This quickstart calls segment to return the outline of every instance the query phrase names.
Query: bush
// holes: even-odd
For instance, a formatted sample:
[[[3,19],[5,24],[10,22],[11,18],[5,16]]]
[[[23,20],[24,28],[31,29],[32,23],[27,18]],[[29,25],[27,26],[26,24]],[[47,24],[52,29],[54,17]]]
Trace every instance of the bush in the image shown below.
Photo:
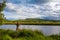
[[[41,31],[35,30],[31,31],[33,30],[28,30],[24,29],[19,31],[8,30],[4,30],[0,29],[0,40],[56,40],[54,39],[53,38],[54,37],[50,38],[52,37],[47,36],[49,37],[45,36],[44,35]]]
[[[12,38],[8,35],[3,35],[5,36],[0,36],[0,40],[12,40]]]

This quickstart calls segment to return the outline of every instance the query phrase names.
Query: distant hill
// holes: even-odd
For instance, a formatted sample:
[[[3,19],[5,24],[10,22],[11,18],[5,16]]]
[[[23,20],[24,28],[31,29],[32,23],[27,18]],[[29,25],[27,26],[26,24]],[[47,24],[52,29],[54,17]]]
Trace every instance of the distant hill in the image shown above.
[[[26,20],[42,20],[39,18],[26,18]]]
[[[60,21],[60,20],[56,20],[50,19],[46,19],[34,18],[26,18],[26,20],[38,20],[42,21],[40,20],[45,21]]]

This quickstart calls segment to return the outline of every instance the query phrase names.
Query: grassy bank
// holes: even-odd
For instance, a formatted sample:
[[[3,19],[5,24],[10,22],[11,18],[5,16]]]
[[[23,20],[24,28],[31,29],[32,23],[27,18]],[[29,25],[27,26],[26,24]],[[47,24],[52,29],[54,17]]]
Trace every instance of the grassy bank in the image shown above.
[[[13,30],[3,30],[3,29],[0,29],[0,40],[57,40],[56,36],[53,35],[53,36],[51,35],[51,36],[44,36],[44,34],[41,31],[35,30],[33,32],[32,30],[26,30],[27,29],[20,30],[16,32],[16,31],[13,31]],[[58,40],[60,40],[59,38]],[[54,37],[53,37],[54,36]],[[55,37],[55,38],[54,37]]]
[[[22,24],[25,25],[60,25],[60,20],[4,20],[3,24],[16,24],[17,22],[18,21],[22,26]]]

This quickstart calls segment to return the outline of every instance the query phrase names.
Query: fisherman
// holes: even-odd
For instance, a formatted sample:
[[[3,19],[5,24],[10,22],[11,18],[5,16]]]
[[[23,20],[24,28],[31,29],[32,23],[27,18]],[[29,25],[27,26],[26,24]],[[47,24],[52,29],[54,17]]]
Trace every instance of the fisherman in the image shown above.
[[[17,20],[16,27],[17,25],[16,30],[16,32],[19,28],[19,24],[20,25],[18,21]]]

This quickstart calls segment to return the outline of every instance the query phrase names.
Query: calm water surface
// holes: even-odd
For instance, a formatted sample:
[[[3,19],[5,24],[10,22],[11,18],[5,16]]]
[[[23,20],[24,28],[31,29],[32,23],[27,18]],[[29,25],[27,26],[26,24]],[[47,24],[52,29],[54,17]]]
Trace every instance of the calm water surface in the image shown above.
[[[40,25],[20,25],[19,29],[20,28],[21,29],[25,28],[26,29],[39,30],[40,30],[46,35],[56,34],[60,33],[60,26],[52,26]],[[16,25],[2,25],[0,28],[1,29],[9,29],[16,30]]]

